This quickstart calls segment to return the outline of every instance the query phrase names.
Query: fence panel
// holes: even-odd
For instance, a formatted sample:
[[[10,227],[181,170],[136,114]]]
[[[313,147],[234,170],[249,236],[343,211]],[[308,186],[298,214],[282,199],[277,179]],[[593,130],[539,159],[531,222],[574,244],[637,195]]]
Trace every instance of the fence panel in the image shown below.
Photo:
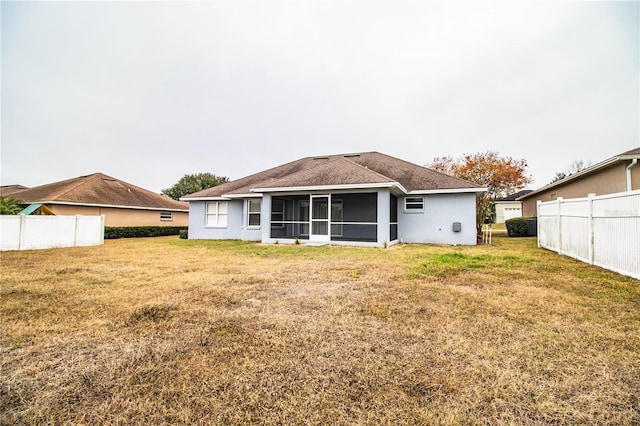
[[[104,243],[104,216],[78,216],[78,220],[76,230],[76,235],[75,246],[84,246],[99,245]]]
[[[562,233],[561,234],[561,247],[562,253],[586,262],[590,262],[589,213],[589,200],[586,198],[568,199],[560,203],[561,208],[561,212],[560,216]]]
[[[538,247],[544,247],[557,252],[559,249],[558,232],[558,214],[556,206],[549,204],[543,204],[538,207]]]
[[[627,192],[587,198],[565,200],[561,198],[555,201],[538,204],[538,245],[553,251],[571,256],[583,261],[640,279],[640,191]]]
[[[19,215],[11,216],[0,216],[0,250],[24,250],[65,247],[96,245],[103,244],[104,240],[104,216],[23,216]]]
[[[594,246],[598,248],[594,253],[593,263],[598,266],[604,267],[611,270],[640,279],[640,190],[625,197],[617,193],[611,196],[604,196],[594,201],[593,208],[593,234]]]
[[[0,250],[18,250],[20,247],[21,225],[22,224],[21,217],[17,215],[0,215]]]

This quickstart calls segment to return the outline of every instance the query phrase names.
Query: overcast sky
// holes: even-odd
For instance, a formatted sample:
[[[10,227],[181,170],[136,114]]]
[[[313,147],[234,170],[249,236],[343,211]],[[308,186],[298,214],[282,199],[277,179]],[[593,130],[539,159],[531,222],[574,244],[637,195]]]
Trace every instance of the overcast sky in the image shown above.
[[[306,156],[366,151],[378,151],[423,165],[442,155],[456,156],[488,150],[528,161],[534,188],[547,184],[557,172],[579,159],[596,163],[640,145],[640,2],[424,2],[420,1],[216,2],[1,2],[1,183],[34,186],[97,172],[101,172],[156,192],[172,185],[185,174],[209,172],[234,179]]]

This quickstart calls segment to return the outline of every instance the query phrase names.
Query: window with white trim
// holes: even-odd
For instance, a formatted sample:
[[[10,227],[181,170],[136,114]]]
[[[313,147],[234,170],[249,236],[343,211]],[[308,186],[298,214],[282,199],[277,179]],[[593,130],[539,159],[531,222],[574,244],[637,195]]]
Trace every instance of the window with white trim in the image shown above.
[[[224,201],[215,201],[213,202],[206,202],[206,215],[205,226],[218,227],[227,227],[228,202]]]
[[[173,219],[172,214],[172,212],[160,212],[160,220],[166,221],[170,221]]]
[[[406,197],[405,200],[405,211],[413,212],[417,212],[424,211],[424,198],[422,197]]]
[[[261,205],[261,199],[249,199],[247,203],[247,207],[248,215],[247,223],[249,227],[260,227]]]

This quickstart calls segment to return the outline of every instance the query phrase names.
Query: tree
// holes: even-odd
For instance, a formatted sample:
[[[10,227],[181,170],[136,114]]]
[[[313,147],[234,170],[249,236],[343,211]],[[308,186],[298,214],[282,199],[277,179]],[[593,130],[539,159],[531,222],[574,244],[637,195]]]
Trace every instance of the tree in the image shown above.
[[[170,188],[161,190],[161,194],[176,200],[183,196],[190,194],[228,182],[229,178],[214,175],[210,173],[198,173],[196,174],[184,175],[179,181]]]
[[[586,164],[584,160],[575,160],[569,165],[566,171],[561,171],[556,173],[553,179],[550,183],[554,183],[565,178],[580,172],[581,171],[586,169],[591,166],[591,162],[586,162]]]
[[[11,197],[0,197],[0,215],[15,215],[24,209],[21,205],[23,201],[17,200]]]
[[[506,196],[523,188],[532,181],[531,177],[526,175],[527,162],[523,159],[515,159],[511,157],[502,157],[496,152],[490,151],[473,154],[467,154],[454,160],[451,156],[435,157],[429,167],[437,171],[451,175],[477,184],[488,189],[478,200],[477,207],[477,224],[480,229],[485,217],[493,217],[493,206],[496,199]]]

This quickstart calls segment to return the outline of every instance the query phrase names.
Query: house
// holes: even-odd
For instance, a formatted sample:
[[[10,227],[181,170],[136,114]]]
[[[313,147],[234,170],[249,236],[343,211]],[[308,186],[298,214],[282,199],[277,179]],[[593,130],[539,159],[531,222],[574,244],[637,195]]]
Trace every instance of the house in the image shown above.
[[[83,176],[30,188],[21,189],[11,193],[11,197],[22,201],[24,205],[28,205],[42,207],[56,215],[66,215],[105,216],[105,226],[113,227],[132,226],[188,226],[188,204],[168,198],[101,173],[95,173],[90,175]]]
[[[640,155],[640,147],[619,154],[558,181],[545,186],[518,198],[522,203],[522,213],[524,217],[532,217],[537,215],[537,201],[544,202],[554,200],[559,197],[566,198],[579,198],[586,197],[590,194],[603,195],[640,189],[640,166],[637,166]]]
[[[234,239],[267,243],[302,241],[312,243],[325,243],[384,247],[399,242],[476,245],[476,197],[486,190],[477,185],[377,152],[368,152],[304,158],[180,198],[189,202],[189,239]]]
[[[532,192],[532,190],[522,190],[501,199],[495,202],[495,223],[504,223],[505,221],[513,218],[522,217],[522,202],[517,200],[520,197]]]
[[[13,194],[30,188],[22,185],[3,185],[1,186],[0,187],[0,197],[7,198],[11,197],[12,198],[13,198]]]

